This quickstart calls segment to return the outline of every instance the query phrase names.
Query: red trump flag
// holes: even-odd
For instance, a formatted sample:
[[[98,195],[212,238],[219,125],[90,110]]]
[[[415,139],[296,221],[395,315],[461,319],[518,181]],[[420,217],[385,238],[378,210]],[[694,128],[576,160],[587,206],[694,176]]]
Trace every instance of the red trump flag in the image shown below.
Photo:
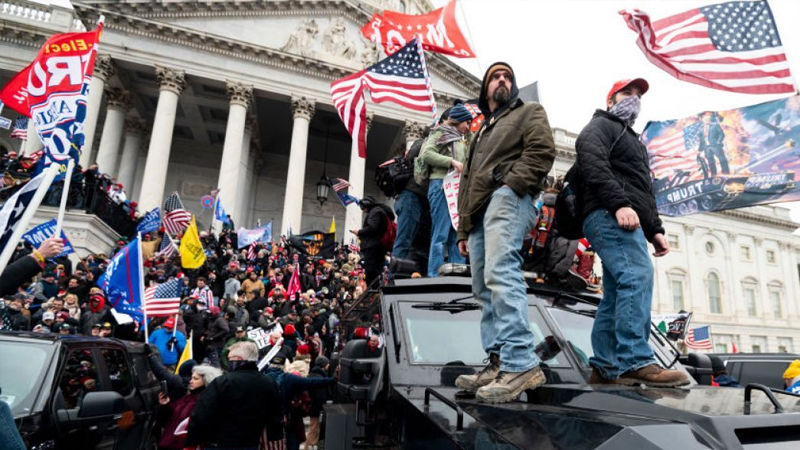
[[[415,37],[419,37],[424,50],[440,53],[462,58],[473,58],[475,55],[459,28],[455,16],[456,0],[452,0],[445,6],[424,15],[409,15],[391,11],[384,11],[383,15],[374,14],[372,18],[361,30],[364,37],[383,46],[387,55],[392,55],[403,47]]]

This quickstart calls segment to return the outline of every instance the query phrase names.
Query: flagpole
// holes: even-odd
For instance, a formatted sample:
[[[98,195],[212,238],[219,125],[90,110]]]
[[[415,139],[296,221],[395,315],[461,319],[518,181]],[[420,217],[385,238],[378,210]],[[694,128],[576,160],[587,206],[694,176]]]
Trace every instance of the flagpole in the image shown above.
[[[149,334],[147,316],[147,310],[145,298],[144,293],[144,285],[143,268],[144,266],[142,258],[141,233],[137,231],[138,249],[138,253],[140,272],[139,288],[140,292],[140,299],[141,299],[144,316],[145,340],[146,343],[149,342]]]
[[[21,237],[25,232],[27,227],[37,210],[48,190],[59,169],[58,165],[52,165],[46,170],[44,178],[34,194],[34,195],[7,243],[0,256],[0,274],[5,269],[14,252],[15,248]]]
[[[174,317],[173,334],[172,336],[173,340],[176,336],[177,330],[178,317],[178,314],[176,313]],[[172,344],[171,342],[170,352],[171,351],[174,349],[174,340]]]
[[[72,174],[75,166],[75,162],[73,158],[69,158],[66,171],[63,190],[55,230],[53,236],[60,236],[61,233],[63,220],[67,203]]]

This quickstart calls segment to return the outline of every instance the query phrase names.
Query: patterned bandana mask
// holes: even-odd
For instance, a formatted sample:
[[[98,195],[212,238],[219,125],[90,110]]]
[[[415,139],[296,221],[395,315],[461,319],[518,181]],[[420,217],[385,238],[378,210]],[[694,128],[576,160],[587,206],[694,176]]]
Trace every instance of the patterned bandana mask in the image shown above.
[[[641,105],[639,96],[633,95],[622,100],[614,105],[609,112],[623,121],[627,126],[632,127],[639,114]]]

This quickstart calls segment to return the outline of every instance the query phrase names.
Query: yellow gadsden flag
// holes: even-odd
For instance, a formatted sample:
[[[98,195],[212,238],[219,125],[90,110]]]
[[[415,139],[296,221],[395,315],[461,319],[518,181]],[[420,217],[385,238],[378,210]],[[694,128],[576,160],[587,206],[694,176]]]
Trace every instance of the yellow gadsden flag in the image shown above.
[[[334,235],[334,240],[336,240],[336,231],[335,216],[333,216],[329,231],[329,233],[333,233]]]
[[[179,251],[181,255],[181,263],[183,268],[192,269],[200,267],[206,260],[205,254],[201,243],[195,218],[192,216],[191,225],[188,227],[181,240]]]
[[[176,375],[179,374],[179,370],[182,364],[188,360],[193,359],[193,347],[192,343],[193,339],[193,332],[194,331],[190,332],[190,336],[187,340],[186,345],[176,366],[175,373]]]

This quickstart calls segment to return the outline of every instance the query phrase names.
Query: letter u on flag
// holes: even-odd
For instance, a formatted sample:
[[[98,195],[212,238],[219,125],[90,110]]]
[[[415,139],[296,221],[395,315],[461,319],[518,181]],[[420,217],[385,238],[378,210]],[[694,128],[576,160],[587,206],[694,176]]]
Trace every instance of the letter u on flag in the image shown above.
[[[181,239],[179,251],[181,255],[181,263],[184,268],[190,269],[194,269],[202,266],[206,259],[205,253],[201,243],[195,218],[193,216],[190,225]]]

